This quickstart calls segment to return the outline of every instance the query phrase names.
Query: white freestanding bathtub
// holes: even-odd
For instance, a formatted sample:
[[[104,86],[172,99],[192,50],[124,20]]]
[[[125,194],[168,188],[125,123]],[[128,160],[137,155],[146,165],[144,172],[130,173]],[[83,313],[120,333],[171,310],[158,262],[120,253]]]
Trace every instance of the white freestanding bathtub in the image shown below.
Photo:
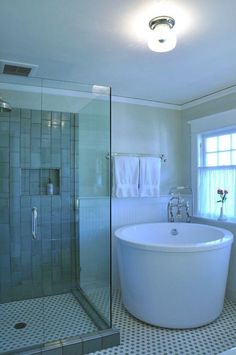
[[[117,239],[118,259],[123,304],[132,315],[145,322],[162,327],[181,329],[199,327],[215,320],[220,314],[223,308],[231,246],[233,239],[232,233],[224,229],[206,225],[186,223],[150,223],[126,226],[116,230],[115,235]]]

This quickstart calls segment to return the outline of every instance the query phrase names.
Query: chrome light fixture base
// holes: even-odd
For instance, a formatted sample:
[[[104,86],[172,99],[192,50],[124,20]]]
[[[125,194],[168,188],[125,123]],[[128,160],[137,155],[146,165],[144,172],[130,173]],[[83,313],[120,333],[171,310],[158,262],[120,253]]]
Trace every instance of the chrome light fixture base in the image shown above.
[[[149,25],[150,29],[154,30],[155,29],[157,25],[163,24],[167,24],[170,28],[173,28],[175,24],[175,20],[172,17],[168,16],[160,16],[156,17],[150,20]]]
[[[175,21],[172,17],[168,16],[159,16],[150,20],[149,25],[151,31],[149,31],[148,42],[149,49],[155,52],[166,52],[170,51],[175,48],[176,44],[176,35],[175,30],[173,30],[174,24],[175,26]]]

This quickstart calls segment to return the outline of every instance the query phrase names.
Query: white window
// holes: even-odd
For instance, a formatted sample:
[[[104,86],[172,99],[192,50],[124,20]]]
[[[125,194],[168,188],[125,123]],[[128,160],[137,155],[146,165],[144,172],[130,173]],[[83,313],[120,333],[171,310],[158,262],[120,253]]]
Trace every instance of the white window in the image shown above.
[[[221,203],[216,203],[219,199],[219,195],[217,195],[217,189],[228,190],[227,200],[224,204],[225,215],[226,214],[228,218],[236,218],[236,129],[225,131],[217,131],[209,133],[201,134],[199,136],[200,143],[199,148],[198,164],[197,195],[198,195],[197,204],[198,214],[206,217],[213,218],[219,215]]]

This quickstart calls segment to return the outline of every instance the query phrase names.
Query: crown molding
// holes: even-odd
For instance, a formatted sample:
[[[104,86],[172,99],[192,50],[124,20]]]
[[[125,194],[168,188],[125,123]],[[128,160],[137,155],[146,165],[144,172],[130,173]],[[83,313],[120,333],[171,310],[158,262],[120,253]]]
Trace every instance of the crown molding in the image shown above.
[[[236,94],[236,85],[232,86],[224,89],[204,96],[182,104],[177,104],[167,103],[159,101],[128,97],[112,95],[112,102],[123,103],[153,107],[165,109],[175,110],[182,111],[205,103],[214,100],[224,97],[231,94]],[[94,86],[94,91],[90,92],[87,92],[76,90],[77,91],[64,89],[50,88],[44,87],[43,89],[44,93],[52,94],[69,96],[74,97],[78,97],[90,99],[96,98],[98,95],[100,99],[107,99],[107,93],[101,92],[96,88],[102,89],[101,87]],[[18,91],[25,90],[23,91],[37,92],[41,92],[42,87],[38,85],[38,78],[30,77],[31,80],[36,79],[35,85],[28,86],[27,83],[24,84],[19,81],[19,82],[4,81],[0,83],[0,89],[9,89],[13,87]],[[10,76],[4,74],[0,74],[0,76],[8,77]]]
[[[139,105],[145,106],[162,108],[167,109],[177,110],[181,110],[182,105],[173,104],[169,103],[165,103],[156,101],[141,99],[124,97],[120,96],[112,95],[112,102],[125,103]]]
[[[183,104],[175,104],[167,103],[156,101],[141,99],[124,97],[120,96],[112,95],[112,101],[115,102],[125,103],[132,104],[147,106],[151,107],[155,107],[167,109],[178,110],[183,110],[191,108],[207,102],[221,98],[230,94],[236,94],[236,85],[235,85],[228,88],[212,93],[185,103]]]
[[[236,93],[236,87],[235,85],[233,86],[216,92],[191,101],[181,105],[181,109],[183,110],[191,108],[204,103],[217,99],[221,98],[230,94],[232,94]]]

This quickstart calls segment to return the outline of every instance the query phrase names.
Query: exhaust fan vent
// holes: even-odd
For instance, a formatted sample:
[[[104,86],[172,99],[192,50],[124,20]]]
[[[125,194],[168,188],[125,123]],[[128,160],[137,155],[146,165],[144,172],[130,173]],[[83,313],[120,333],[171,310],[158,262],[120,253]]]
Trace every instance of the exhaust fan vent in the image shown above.
[[[31,76],[35,73],[38,67],[39,66],[31,64],[25,63],[20,63],[3,60],[0,60],[0,73],[4,74],[13,75],[22,76],[26,77]]]
[[[31,72],[31,68],[17,66],[6,64],[3,69],[3,74],[15,75],[24,76],[29,76],[30,72]]]

